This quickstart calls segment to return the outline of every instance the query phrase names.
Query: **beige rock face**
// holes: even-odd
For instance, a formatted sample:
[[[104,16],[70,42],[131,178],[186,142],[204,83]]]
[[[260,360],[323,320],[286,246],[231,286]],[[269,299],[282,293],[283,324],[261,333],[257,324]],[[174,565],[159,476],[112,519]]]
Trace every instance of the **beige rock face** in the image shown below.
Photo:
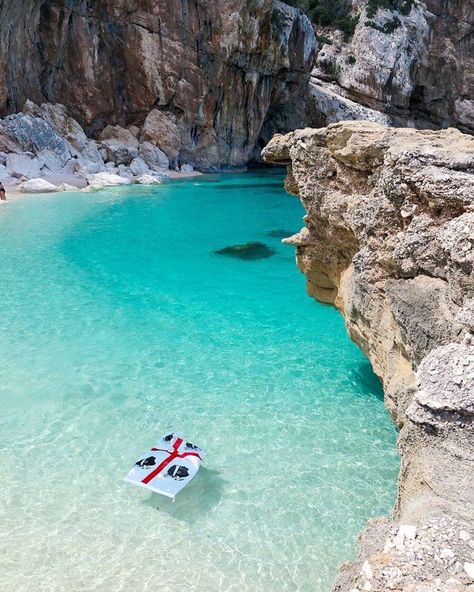
[[[27,98],[37,103],[62,103],[90,134],[96,134],[107,125],[134,126],[142,130],[142,140],[152,140],[176,164],[189,163],[203,169],[243,165],[259,151],[254,150],[259,141],[262,147],[276,130],[288,131],[304,124],[306,119],[307,85],[316,47],[314,34],[310,22],[302,12],[276,0],[198,0],[194,2],[131,0],[106,0],[101,2],[58,0],[6,0],[0,4],[0,116],[22,110]]]
[[[307,212],[304,230],[284,241],[297,247],[297,264],[306,276],[309,294],[324,302],[335,304],[342,312],[351,338],[364,350],[383,383],[387,407],[402,428],[399,443],[402,465],[393,526],[381,520],[372,522],[363,537],[359,561],[343,566],[335,590],[422,590],[423,581],[434,583],[427,590],[465,590],[470,581],[462,566],[473,550],[454,534],[474,521],[474,339],[471,334],[474,322],[474,139],[455,130],[429,131],[387,128],[371,122],[344,122],[320,129],[306,129],[275,136],[263,152],[265,161],[289,165],[286,188],[299,196]],[[412,525],[417,533],[407,542],[397,531],[401,525]]]

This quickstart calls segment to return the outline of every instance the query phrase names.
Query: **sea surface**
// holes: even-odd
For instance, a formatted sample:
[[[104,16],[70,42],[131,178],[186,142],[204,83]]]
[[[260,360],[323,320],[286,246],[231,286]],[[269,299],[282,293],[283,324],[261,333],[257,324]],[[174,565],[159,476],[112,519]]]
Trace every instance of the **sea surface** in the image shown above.
[[[311,592],[328,591],[340,562],[356,556],[356,535],[370,517],[389,513],[395,497],[399,460],[395,449],[396,431],[383,404],[381,387],[364,356],[348,338],[338,311],[307,298],[304,278],[295,267],[293,247],[281,245],[281,238],[300,229],[304,212],[297,199],[284,193],[282,173],[259,172],[174,181],[153,188],[131,187],[98,192],[25,197],[0,206],[0,589],[4,592]],[[174,430],[208,451],[208,458],[196,478],[174,502],[122,481],[134,461],[164,433]],[[236,253],[224,249],[254,241],[263,245]]]

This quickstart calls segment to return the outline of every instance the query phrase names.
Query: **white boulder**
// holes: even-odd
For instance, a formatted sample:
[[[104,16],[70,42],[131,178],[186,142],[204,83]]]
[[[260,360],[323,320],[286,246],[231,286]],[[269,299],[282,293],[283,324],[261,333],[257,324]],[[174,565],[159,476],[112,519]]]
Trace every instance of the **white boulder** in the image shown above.
[[[130,184],[131,182],[130,178],[125,177],[111,173],[107,172],[102,172],[86,177],[89,184],[88,190],[100,189],[106,187],[125,185]]]
[[[38,159],[27,154],[18,154],[10,153],[6,159],[6,164],[8,171],[11,176],[19,178],[24,177],[28,179],[37,179],[41,174],[42,163]]]
[[[24,182],[19,186],[19,190],[24,193],[44,193],[55,192],[59,191],[59,188],[51,183],[43,179],[39,178],[35,178]]]
[[[194,169],[192,165],[188,164],[183,164],[182,166],[181,164],[180,171],[182,173],[190,173],[194,171]]]
[[[6,166],[2,164],[0,164],[0,180],[6,179],[6,178],[10,177],[10,175],[8,171]]]
[[[139,184],[144,185],[154,185],[161,184],[163,181],[163,177],[153,175],[149,174],[146,174],[139,177],[136,182]]]
[[[466,562],[465,562],[463,568],[464,566],[464,570],[471,580],[474,581],[474,563]]]

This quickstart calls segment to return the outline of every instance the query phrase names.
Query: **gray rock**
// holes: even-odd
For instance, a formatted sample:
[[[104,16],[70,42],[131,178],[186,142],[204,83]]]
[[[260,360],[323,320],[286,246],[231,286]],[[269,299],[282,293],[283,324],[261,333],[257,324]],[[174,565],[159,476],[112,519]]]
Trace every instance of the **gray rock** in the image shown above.
[[[130,168],[124,165],[120,165],[117,167],[118,173],[119,175],[126,178],[130,179],[134,176]]]
[[[459,308],[450,300],[448,285],[445,280],[421,275],[413,279],[403,280],[390,280],[385,283],[386,296],[394,318],[403,334],[405,346],[413,364],[417,365],[431,350],[442,344],[447,344],[455,340],[460,330],[460,326],[454,321]]]
[[[141,157],[136,157],[138,158],[133,159],[131,163],[130,164],[130,169],[134,176],[141,176],[146,174],[150,172],[150,168],[149,167]]]
[[[107,153],[107,160],[113,162],[116,166],[123,165],[129,165],[133,159],[134,159],[138,156],[138,152],[137,148],[132,147],[128,145],[115,143],[112,141],[108,141],[105,145],[105,149]]]
[[[150,169],[157,172],[169,170],[169,160],[165,153],[160,149],[156,146],[150,142],[145,141],[140,144],[139,149],[139,154],[143,161],[148,165]]]
[[[66,107],[60,104],[43,103],[40,107],[31,101],[27,101],[24,108],[24,112],[34,117],[41,118],[50,125],[55,132],[65,140],[69,148],[71,155],[76,158],[83,170],[92,173],[104,170],[102,158],[95,141],[88,138],[83,129],[77,121],[68,114]]]
[[[41,161],[50,171],[57,172],[62,169],[71,158],[71,153],[65,140],[55,132],[51,125],[42,119],[19,113],[19,114],[9,116],[3,119],[2,124],[3,132],[7,134],[13,142],[19,146],[22,152],[31,152],[41,160]]]
[[[31,179],[40,177],[43,164],[39,159],[25,154],[12,154],[14,153],[8,155],[6,161],[9,174],[13,177],[20,178],[24,177],[28,179]]]
[[[412,419],[416,411],[416,404],[435,412],[446,411],[457,414],[474,416],[474,347],[457,343],[451,343],[435,350],[424,359],[417,372],[418,390],[414,403],[415,407],[410,407],[410,412]]]
[[[105,127],[99,135],[99,139],[105,144],[109,143],[125,145],[134,148],[138,148],[138,141],[135,135],[128,129],[123,128],[117,125],[110,125]]]
[[[37,178],[26,181],[19,186],[19,190],[24,193],[45,193],[56,192],[60,190],[57,186],[41,178]]]

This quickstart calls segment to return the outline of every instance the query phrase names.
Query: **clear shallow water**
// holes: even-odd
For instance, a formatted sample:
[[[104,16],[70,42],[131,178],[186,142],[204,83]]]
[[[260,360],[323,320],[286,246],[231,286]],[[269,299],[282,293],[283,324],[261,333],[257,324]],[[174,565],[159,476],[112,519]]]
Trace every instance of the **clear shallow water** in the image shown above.
[[[328,589],[339,563],[356,555],[356,536],[369,517],[388,513],[394,500],[398,465],[395,429],[382,403],[380,387],[362,353],[348,340],[340,315],[305,296],[304,279],[295,269],[293,248],[282,246],[274,230],[298,231],[303,213],[299,202],[283,193],[281,175],[257,173],[181,181],[154,188],[130,188],[97,193],[24,198],[0,207],[0,563],[0,589],[5,591],[196,592],[315,592]],[[205,467],[174,503],[121,481],[139,454],[168,429],[179,430],[210,453]],[[247,261],[212,254],[215,249],[249,241],[262,241],[277,251],[271,258]]]

